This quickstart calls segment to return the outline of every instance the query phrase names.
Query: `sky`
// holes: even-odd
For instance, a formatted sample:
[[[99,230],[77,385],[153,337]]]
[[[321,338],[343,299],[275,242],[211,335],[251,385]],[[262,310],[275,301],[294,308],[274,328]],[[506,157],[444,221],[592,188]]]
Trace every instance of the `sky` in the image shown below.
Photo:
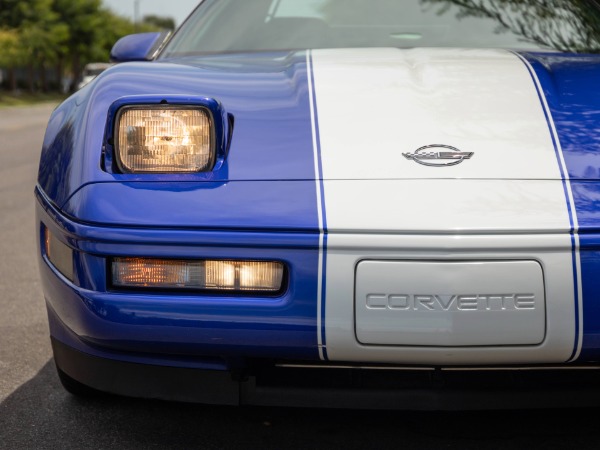
[[[177,25],[180,25],[187,16],[201,0],[139,0],[139,13],[140,19],[145,15],[156,15],[170,17],[174,18]],[[120,15],[128,17],[133,20],[134,16],[134,5],[137,0],[103,0],[104,5],[111,9],[114,12]]]

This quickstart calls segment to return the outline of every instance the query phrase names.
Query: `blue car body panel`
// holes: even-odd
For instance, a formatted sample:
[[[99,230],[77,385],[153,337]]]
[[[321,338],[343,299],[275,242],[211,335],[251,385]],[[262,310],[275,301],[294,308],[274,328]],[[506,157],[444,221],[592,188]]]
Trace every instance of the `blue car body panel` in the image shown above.
[[[227,182],[177,182],[173,183],[159,182],[99,183],[88,184],[77,191],[63,207],[64,213],[85,222],[97,224],[154,227],[184,227],[196,229],[231,229],[292,231],[315,232],[315,183],[311,181],[231,181]]]
[[[598,254],[600,247],[598,220],[600,165],[600,92],[596,87],[600,78],[600,57],[596,55],[557,54],[539,53],[523,53],[535,71],[543,90],[562,150],[567,171],[563,176],[573,193],[574,209],[578,226],[572,232],[577,234],[578,246],[581,252],[581,272],[583,299],[583,338],[581,360],[590,360],[600,358],[600,287],[597,280],[597,276],[600,265]]]

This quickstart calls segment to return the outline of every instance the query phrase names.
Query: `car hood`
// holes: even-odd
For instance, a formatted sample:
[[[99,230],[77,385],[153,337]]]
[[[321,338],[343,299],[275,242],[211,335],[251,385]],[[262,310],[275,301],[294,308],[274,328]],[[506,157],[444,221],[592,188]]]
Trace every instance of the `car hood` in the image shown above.
[[[231,55],[223,57],[182,59],[177,62],[198,69],[185,76],[200,94],[216,97],[237,120],[230,158],[229,179],[305,179],[313,177],[311,156],[317,155],[322,165],[321,178],[335,180],[353,179],[359,180],[443,178],[502,179],[561,179],[561,157],[569,160],[569,178],[597,178],[599,161],[594,147],[600,144],[600,127],[597,121],[600,98],[595,87],[599,58],[556,54],[518,54],[503,50],[451,49],[370,49],[323,50],[284,54]],[[425,152],[443,152],[448,146],[472,157],[467,161],[452,165],[457,160],[428,160],[415,156]],[[573,145],[573,136],[583,133],[589,136],[583,146]]]

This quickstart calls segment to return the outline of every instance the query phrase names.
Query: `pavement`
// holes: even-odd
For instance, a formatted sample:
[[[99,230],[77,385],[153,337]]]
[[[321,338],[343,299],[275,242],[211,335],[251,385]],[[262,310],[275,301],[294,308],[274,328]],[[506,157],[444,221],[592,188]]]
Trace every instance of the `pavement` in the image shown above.
[[[0,109],[0,449],[152,449],[156,448],[247,449],[490,449],[597,449],[600,441],[599,409],[464,412],[444,413],[299,409],[281,408],[220,407],[141,400],[112,396],[87,399],[74,398],[62,389],[55,372],[49,342],[46,315],[35,255],[33,194],[38,160],[46,122],[52,110],[52,104],[35,107]]]
[[[0,401],[4,400],[11,392],[36,374],[51,357],[45,308],[38,275],[35,244],[33,195],[42,140],[48,118],[55,105],[44,104],[38,106],[0,109],[0,341]]]

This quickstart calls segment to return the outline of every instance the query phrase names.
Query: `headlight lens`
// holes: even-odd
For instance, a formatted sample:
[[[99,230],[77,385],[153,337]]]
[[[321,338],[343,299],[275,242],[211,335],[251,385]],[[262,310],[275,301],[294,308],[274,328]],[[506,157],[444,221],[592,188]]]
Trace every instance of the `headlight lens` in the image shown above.
[[[214,160],[214,149],[211,120],[208,112],[203,108],[156,106],[147,106],[143,107],[126,107],[118,114],[115,141],[118,165],[123,172],[136,173],[180,173],[201,172],[211,170]]]

